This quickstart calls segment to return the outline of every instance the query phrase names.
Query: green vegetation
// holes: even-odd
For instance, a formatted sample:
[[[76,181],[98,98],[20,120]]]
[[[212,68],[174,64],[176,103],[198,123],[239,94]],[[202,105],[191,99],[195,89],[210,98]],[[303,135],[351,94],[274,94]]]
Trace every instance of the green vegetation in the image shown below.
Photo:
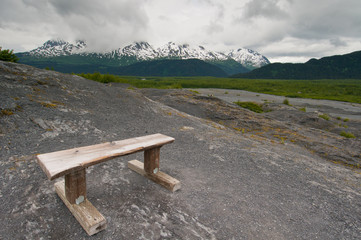
[[[20,59],[20,63],[31,65],[40,68],[52,68],[58,71],[65,73],[99,72],[104,74],[108,73],[117,75],[134,76],[208,76],[225,77],[237,70],[228,69],[232,72],[225,72],[221,67],[217,66],[212,62],[208,62],[196,59],[187,59],[183,60],[179,59],[161,59],[149,61],[139,61],[133,56],[125,57],[125,56],[120,59],[115,59],[99,58],[99,56],[95,54],[91,54],[86,56],[77,55],[50,57],[38,57],[30,56],[26,54],[18,53],[17,55]]]
[[[348,138],[355,138],[354,134],[347,132],[343,131],[339,134],[342,136]]]
[[[0,47],[0,60],[5,61],[13,62],[17,62],[19,60],[17,56],[13,53],[13,50],[9,50],[9,49],[2,50],[2,47]]]
[[[334,100],[361,103],[361,80],[349,80],[351,79],[339,80],[333,79],[329,80],[325,79],[321,80],[283,80],[261,79],[244,79],[228,78],[206,77],[148,77],[144,81],[144,77],[126,76],[119,76],[107,74],[94,73],[92,74],[80,74],[80,76],[100,82],[117,82],[130,84],[138,88],[211,88],[232,89],[236,89],[282,96],[291,97]]]
[[[50,67],[49,69],[49,67],[45,67],[45,70],[50,70],[54,71],[54,67]]]
[[[262,113],[263,111],[262,106],[253,102],[244,102],[236,101],[238,102],[233,102],[243,108],[245,108],[257,113]]]
[[[299,109],[301,111],[306,112],[306,107],[303,107]]]
[[[200,94],[201,93],[195,90],[190,90],[188,91],[192,92],[196,94]]]
[[[320,115],[319,116],[319,117],[324,119],[328,121],[330,118],[327,114],[322,114]]]

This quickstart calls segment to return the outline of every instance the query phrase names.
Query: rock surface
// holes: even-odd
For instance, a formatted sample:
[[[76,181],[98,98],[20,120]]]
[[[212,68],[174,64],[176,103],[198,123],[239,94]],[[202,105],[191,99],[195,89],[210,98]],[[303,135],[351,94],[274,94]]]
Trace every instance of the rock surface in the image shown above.
[[[48,180],[36,162],[36,154],[156,133],[160,132],[175,138],[175,142],[161,149],[160,168],[182,182],[182,190],[171,193],[128,169],[126,165],[127,160],[135,159],[142,160],[142,153],[114,159],[87,169],[88,198],[107,219],[109,227],[91,239],[361,239],[361,170],[357,167],[360,162],[360,123],[353,119],[347,123],[354,132],[356,139],[345,139],[337,134],[336,119],[324,122],[315,113],[305,113],[291,107],[278,104],[268,105],[274,111],[264,114],[256,114],[216,98],[194,94],[186,90],[136,90],[120,84],[101,84],[75,76],[34,68],[24,65],[0,62],[0,127],[1,173],[0,178],[1,218],[0,239],[86,239],[87,235],[56,194],[52,182]]]

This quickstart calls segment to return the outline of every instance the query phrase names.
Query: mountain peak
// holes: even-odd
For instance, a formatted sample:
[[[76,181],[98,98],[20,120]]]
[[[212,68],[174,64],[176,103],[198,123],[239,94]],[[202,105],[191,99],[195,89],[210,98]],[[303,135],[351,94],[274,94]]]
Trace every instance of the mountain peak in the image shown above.
[[[228,54],[229,57],[236,60],[236,61],[241,63],[246,67],[252,69],[258,68],[266,65],[270,64],[270,61],[264,56],[250,49],[244,48],[239,48],[236,50],[231,50]]]
[[[53,39],[46,41],[43,45],[43,46],[49,48],[47,47],[51,47],[60,46],[65,44],[68,42],[63,41],[65,40],[59,39]]]
[[[76,54],[83,52],[86,48],[86,44],[85,41],[81,40],[77,40],[74,44],[67,42],[61,39],[54,39],[46,41],[41,47],[40,47],[30,51],[29,55],[37,57],[47,57],[62,56],[66,56]]]

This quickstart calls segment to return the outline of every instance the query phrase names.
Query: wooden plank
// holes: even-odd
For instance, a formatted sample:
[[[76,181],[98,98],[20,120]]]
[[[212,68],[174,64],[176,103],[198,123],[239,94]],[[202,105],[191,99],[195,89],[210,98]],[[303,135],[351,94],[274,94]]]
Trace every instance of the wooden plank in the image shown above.
[[[85,168],[80,170],[72,172],[64,176],[65,182],[65,194],[68,201],[72,204],[76,203],[77,204],[81,203],[82,202],[86,199],[86,170]]]
[[[146,136],[111,142],[66,150],[43,154],[37,156],[38,162],[41,167],[51,181],[52,180],[69,173],[75,170],[79,170],[113,158],[130,154],[137,152],[146,150],[174,142],[174,138],[161,134],[154,134]]]
[[[144,151],[144,168],[145,172],[152,174],[152,173],[156,174],[159,170],[160,149],[160,147],[156,148],[155,148]]]
[[[67,199],[65,195],[65,181],[61,181],[54,184],[57,193],[73,215],[76,218],[88,235],[92,235],[106,229],[106,220],[102,214],[85,198],[85,201],[79,204],[71,204]]]
[[[155,174],[151,174],[147,173],[144,169],[144,164],[141,162],[137,160],[132,160],[128,162],[128,167],[139,174],[148,178],[156,183],[160,184],[161,185],[167,189],[173,192],[177,191],[181,188],[181,184],[180,181],[174,178],[163,172],[159,171]]]

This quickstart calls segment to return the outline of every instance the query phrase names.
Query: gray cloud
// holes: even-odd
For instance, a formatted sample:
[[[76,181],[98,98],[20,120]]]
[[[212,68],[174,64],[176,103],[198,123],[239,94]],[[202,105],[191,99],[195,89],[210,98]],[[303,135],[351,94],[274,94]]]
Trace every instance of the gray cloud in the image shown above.
[[[123,44],[127,44],[142,39],[147,27],[148,19],[142,4],[147,0],[114,0],[101,2],[94,0],[79,0],[75,1],[69,0],[64,0],[60,1],[54,0],[26,0],[20,1],[4,0],[6,8],[1,8],[0,12],[1,18],[1,30],[6,31],[13,31],[15,27],[21,32],[25,33],[24,38],[31,31],[42,38],[41,43],[50,38],[63,38],[70,41],[81,39],[85,39],[94,50],[110,49],[118,47]],[[41,30],[41,34],[39,35],[39,30]]]
[[[69,0],[64,0],[60,1],[54,0],[50,0],[49,3],[63,20],[65,26],[71,26],[71,35],[76,38],[86,40],[94,50],[110,49],[119,47],[120,45],[129,43],[138,40],[142,38],[142,32],[146,31],[148,19],[143,8],[142,9],[143,0],[105,1],[101,3],[95,0],[79,0],[75,1]]]
[[[361,12],[361,5],[360,1],[348,0],[350,1],[322,0],[318,1],[316,5],[314,1],[309,1],[295,2],[292,6],[291,12],[295,13],[291,23],[293,27],[291,33],[293,36],[303,38],[311,38],[320,39],[340,37],[360,37],[361,23],[361,17],[359,13]],[[307,6],[313,6],[308,8]]]
[[[247,3],[246,3],[244,8],[243,11],[244,12],[241,19],[244,20],[252,20],[252,19],[261,17],[263,18],[278,19],[282,19],[287,18],[288,14],[282,7],[283,2],[280,0],[252,0]]]
[[[181,0],[177,1],[161,0],[109,0],[105,1],[87,0],[16,0],[2,0],[0,11],[0,43],[4,48],[8,46],[20,50],[31,50],[51,38],[62,38],[68,41],[73,41],[77,39],[84,39],[93,50],[107,50],[121,47],[132,42],[143,40],[157,46],[169,41],[181,43],[199,44],[218,50],[223,50],[231,48],[248,47],[261,53],[273,60],[291,59],[293,61],[303,61],[304,59],[335,54],[342,54],[361,49],[361,2],[357,0],[241,0]]]

